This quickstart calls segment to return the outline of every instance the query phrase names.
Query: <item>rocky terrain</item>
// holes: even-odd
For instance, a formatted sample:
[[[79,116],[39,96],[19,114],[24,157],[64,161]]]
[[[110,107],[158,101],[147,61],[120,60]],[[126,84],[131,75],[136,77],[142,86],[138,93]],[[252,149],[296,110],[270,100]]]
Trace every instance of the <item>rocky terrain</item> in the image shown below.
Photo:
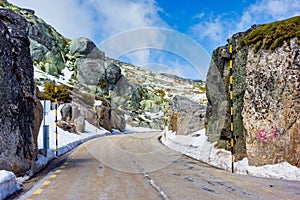
[[[299,40],[300,16],[286,20],[259,26],[254,26],[246,32],[235,34],[227,41],[233,45],[233,66],[234,70],[233,74],[234,128],[234,132],[236,144],[236,159],[240,159],[247,156],[249,160],[249,164],[259,166],[266,164],[274,164],[286,161],[296,166],[300,167],[300,120],[299,87],[300,67]],[[228,141],[230,138],[229,126],[230,118],[228,90],[229,86],[229,45],[215,49],[207,78],[207,87],[208,107],[206,117],[206,123],[207,133],[211,141],[218,141],[218,146],[228,148]]]
[[[42,108],[37,98],[53,100],[58,99],[59,103],[65,104],[62,110],[62,118],[59,122],[60,127],[75,134],[79,134],[85,131],[85,120],[96,126],[100,126],[110,131],[114,129],[122,131],[129,125],[163,129],[165,125],[178,134],[187,135],[205,127],[210,141],[215,142],[217,147],[228,149],[230,136],[229,127],[230,116],[228,91],[229,83],[229,54],[228,45],[216,49],[213,53],[206,83],[199,80],[189,80],[172,75],[156,73],[133,65],[109,58],[88,38],[67,39],[41,19],[35,16],[34,11],[17,7],[4,0],[0,0],[0,19],[1,51],[0,72],[1,102],[0,135],[1,139],[0,154],[0,167],[20,174],[35,172],[34,163],[38,152],[37,145],[37,136],[41,121]],[[300,16],[287,20],[259,26],[255,25],[245,32],[235,34],[227,41],[233,45],[233,62],[234,67],[233,84],[235,152],[237,160],[248,157],[251,165],[273,164],[285,161],[300,168],[299,91],[299,75],[300,66],[299,43]],[[36,89],[35,84],[41,91]]]
[[[30,42],[25,31],[26,20],[10,10],[0,9],[0,83],[1,91],[0,95],[1,99],[0,111],[1,115],[0,120],[0,165],[2,169],[13,171],[16,175],[21,175],[28,171],[33,172],[35,160],[37,155],[37,138],[42,118],[42,110],[40,102],[36,99],[36,91],[33,79],[33,72],[32,61],[30,57],[30,50],[29,48]]]
[[[66,79],[65,72],[72,73],[72,77],[66,81],[57,81],[57,84],[64,84],[71,88],[77,88],[82,93],[86,93],[94,95],[95,100],[103,100],[113,106],[113,109],[126,118],[126,122],[134,126],[141,126],[162,129],[164,124],[163,118],[165,114],[166,108],[175,96],[184,96],[197,103],[205,104],[205,83],[201,81],[189,80],[175,76],[166,74],[160,74],[106,57],[104,52],[98,49],[94,43],[87,38],[75,38],[71,40],[64,37],[60,34],[52,27],[39,18],[34,15],[34,11],[17,7],[4,0],[0,0],[0,5],[13,11],[24,18],[24,28],[30,40],[30,51],[35,69],[46,74],[41,78],[35,78],[36,83],[42,90],[44,84],[55,79],[50,80],[48,75],[52,75],[56,78]],[[99,120],[96,118],[90,121],[97,125]],[[116,127],[104,126],[110,131],[112,127],[118,129],[121,127]],[[198,128],[203,128],[205,123],[201,123]],[[100,122],[100,124],[108,124],[106,123]],[[103,107],[103,104],[97,107]],[[89,107],[84,104],[83,107]],[[115,119],[109,119],[111,122]]]
[[[66,103],[62,110],[62,119],[57,123],[61,128],[75,134],[79,134],[85,130],[85,120],[97,126],[101,126],[110,131],[114,129],[124,131],[127,124],[158,129],[163,129],[165,125],[181,134],[189,134],[204,127],[204,115],[206,107],[205,83],[201,81],[189,80],[172,75],[155,73],[136,66],[109,58],[88,38],[75,38],[71,40],[64,37],[44,21],[35,16],[35,11],[14,6],[5,0],[0,0],[1,37],[1,57],[1,92],[1,134],[1,150],[0,163],[1,169],[11,170],[17,174],[31,173],[35,171],[34,164],[38,151],[37,146],[37,136],[42,118],[42,108],[37,98],[51,100],[52,102],[56,99],[62,104]],[[36,90],[35,84],[41,91]],[[186,123],[181,123],[182,119]]]

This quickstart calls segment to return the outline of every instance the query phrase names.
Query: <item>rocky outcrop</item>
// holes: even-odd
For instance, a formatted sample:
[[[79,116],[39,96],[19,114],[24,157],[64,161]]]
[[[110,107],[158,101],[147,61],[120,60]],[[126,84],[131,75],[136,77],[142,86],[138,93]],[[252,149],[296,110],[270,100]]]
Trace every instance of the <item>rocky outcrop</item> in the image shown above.
[[[227,141],[229,141],[231,137],[230,130],[230,119],[229,96],[229,47],[227,44],[226,46],[217,48],[213,53],[212,59],[207,76],[206,89],[206,93],[208,101],[206,113],[206,128],[209,141],[214,142],[218,142],[217,146],[227,149],[229,146]],[[246,156],[245,139],[246,134],[241,113],[243,108],[243,98],[245,91],[245,87],[246,71],[245,66],[247,62],[247,57],[249,49],[248,47],[239,47],[239,41],[254,28],[253,28],[244,33],[238,33],[234,35],[230,39],[231,44],[233,45],[233,49],[238,50],[233,53],[233,57],[234,61],[233,66],[234,70],[233,83],[234,87],[233,94],[234,106],[233,104],[234,112],[234,132],[236,144],[235,146],[236,150],[236,158],[241,159]]]
[[[195,92],[197,92],[193,86],[199,86],[198,82],[166,74],[160,74],[138,67],[109,58],[105,57],[105,53],[98,49],[94,43],[90,40],[82,37],[76,38],[71,41],[62,36],[52,27],[39,18],[34,15],[34,11],[17,7],[4,0],[0,0],[0,5],[8,9],[21,15],[20,19],[15,19],[15,23],[22,26],[30,40],[31,55],[33,59],[34,66],[47,73],[56,76],[66,74],[70,75],[71,79],[67,78],[71,87],[79,88],[83,92],[89,93],[112,102],[112,109],[118,111],[111,115],[118,119],[123,119],[123,115],[118,116],[119,110],[128,115],[128,121],[131,125],[148,127],[153,128],[163,128],[162,100],[167,101],[171,99],[176,95],[184,96],[197,101],[200,99]],[[148,99],[144,99],[137,103],[141,107],[137,110],[131,106],[131,98],[136,90],[141,87],[145,87],[155,95]],[[48,79],[40,78],[35,80],[39,85],[43,86]],[[155,90],[165,90],[165,96],[156,96]],[[93,108],[83,114],[90,118],[94,113]],[[117,123],[113,120],[113,126],[120,126],[116,124],[124,124],[122,120],[117,120]],[[69,68],[62,71],[65,67]],[[205,90],[199,92],[205,93]],[[68,70],[72,71],[69,74]]]
[[[37,126],[34,121],[35,88],[33,78],[33,70],[29,47],[30,43],[22,23],[17,23],[25,20],[20,16],[10,10],[0,9],[0,85],[1,89],[0,98],[1,101],[0,106],[0,139],[0,168],[3,169],[12,171],[18,175],[22,175],[27,171],[32,169],[36,156],[36,143],[34,140],[34,130]]]
[[[64,121],[69,121],[73,118],[72,113],[72,105],[69,103],[65,103],[67,104],[64,104],[60,111],[61,115],[61,120]]]
[[[18,14],[20,16],[15,18],[14,24],[18,24],[18,27],[22,28],[26,33],[30,40],[30,50],[31,56],[35,66],[52,75],[58,75],[65,66],[65,56],[68,51],[69,40],[64,37],[60,34],[52,27],[39,18],[33,14],[36,13],[32,10],[20,8],[11,4],[4,0],[0,0],[3,7],[7,8],[7,12],[13,12]]]
[[[83,133],[85,132],[85,121],[84,117],[81,116],[75,119],[74,120],[74,124],[75,126],[77,131]]]
[[[287,42],[281,47],[272,52],[260,50],[256,53],[250,50],[248,56],[248,61],[246,67],[246,89],[244,97],[244,102],[242,115],[243,119],[243,123],[247,132],[246,143],[248,159],[250,164],[255,165],[260,165],[277,163],[286,161],[300,168],[300,106],[299,97],[300,71],[300,55],[299,38],[294,38]]]
[[[34,120],[33,135],[35,148],[36,150],[36,154],[38,154],[38,142],[37,144],[39,132],[41,125],[41,124],[43,120],[43,107],[40,101],[37,97],[38,97],[40,92],[37,86],[35,92],[34,104],[34,108],[33,113],[34,111]]]
[[[114,106],[112,106],[113,102],[109,102],[109,101],[103,98],[100,101],[98,96],[97,101],[103,102],[99,105],[95,105],[95,100],[96,96],[91,94],[85,93],[83,94],[77,91],[73,91],[72,98],[73,96],[72,109],[72,119],[75,123],[76,118],[79,124],[80,122],[79,126],[84,126],[85,125],[79,121],[83,121],[77,118],[82,117],[90,123],[98,127],[102,127],[111,132],[113,128],[124,132],[126,126],[124,113],[118,109]]]
[[[78,118],[80,116],[76,116],[76,118],[73,117],[73,109],[71,104],[69,103],[65,103],[67,104],[64,104],[60,111],[61,115],[61,120],[59,120],[58,125],[59,127],[65,131],[67,131],[71,133],[78,133],[77,130],[78,130],[77,127],[74,122],[74,119]]]
[[[109,89],[110,90],[114,90],[118,80],[122,77],[121,70],[118,66],[113,63],[113,60],[106,60],[104,52],[100,51],[92,41],[86,38],[76,38],[71,41],[70,50],[67,56],[71,59],[73,59],[73,65],[76,72],[77,79],[79,84],[82,84],[90,86],[96,86],[98,90],[103,93],[107,93]]]
[[[286,161],[291,164],[299,167],[299,154],[300,144],[299,135],[300,131],[299,126],[299,97],[300,67],[299,42],[297,37],[287,38],[293,36],[293,31],[300,30],[296,26],[292,26],[296,30],[283,28],[291,24],[300,19],[296,17],[289,20],[268,25],[254,26],[246,32],[234,34],[228,41],[233,47],[233,98],[234,120],[235,152],[237,161],[247,156],[251,165],[275,164],[281,162]],[[208,138],[212,141],[217,141],[217,146],[228,149],[230,136],[229,82],[229,45],[216,49],[213,53],[212,60],[207,77],[207,92],[208,104],[206,116],[206,127]],[[289,29],[288,35],[276,35],[281,39],[273,38],[277,41],[283,41],[283,45],[278,42],[275,44],[270,43],[269,37],[276,37],[268,34],[273,33],[278,33]],[[273,50],[267,49],[270,45]],[[276,32],[276,28],[281,29]]]
[[[173,104],[171,107],[171,113],[170,111],[171,117],[171,127],[172,131],[173,131],[180,135],[185,135],[190,134],[204,128],[206,106],[194,102],[189,99],[185,98],[186,97],[175,96],[173,99]]]
[[[87,38],[81,37],[80,37],[72,40],[70,44],[69,55],[76,58],[83,58],[98,59],[103,60],[105,59],[105,55],[104,52],[100,51],[92,41]]]

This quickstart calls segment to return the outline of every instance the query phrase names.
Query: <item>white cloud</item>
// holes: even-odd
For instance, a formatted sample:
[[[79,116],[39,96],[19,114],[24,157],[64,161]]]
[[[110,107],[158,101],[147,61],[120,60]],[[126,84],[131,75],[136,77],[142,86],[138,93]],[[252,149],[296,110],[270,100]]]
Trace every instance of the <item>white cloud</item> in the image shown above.
[[[163,21],[159,16],[160,9],[154,0],[143,0],[139,1],[135,0],[86,0],[89,4],[93,5],[99,16],[98,25],[105,37],[108,37],[118,33],[132,29],[154,26],[163,26],[167,25]]]
[[[256,3],[251,5],[245,10],[242,16],[238,22],[238,24],[237,28],[241,30],[248,29],[251,25],[256,24],[269,23],[269,22],[281,20],[295,16],[300,15],[300,1],[298,0],[261,0],[263,1],[259,1]]]
[[[171,56],[171,54],[176,56],[181,59],[186,60],[192,67],[187,69],[182,66],[183,74],[187,77],[195,76],[195,73],[188,73],[188,71],[193,70],[204,79],[209,65],[210,59],[209,55],[201,45],[197,42],[186,35],[183,34],[170,29],[152,27],[146,28],[136,29],[122,33],[110,38],[99,45],[100,48],[105,50],[110,57],[117,58],[127,55],[127,59],[131,60],[136,56],[144,59],[134,59],[139,62],[132,62],[135,64],[146,66],[149,62],[153,67],[153,63],[163,64],[168,65],[174,69],[177,67],[170,62],[175,58]],[[152,52],[164,51],[169,52],[164,59],[159,59],[163,52],[155,53]]]
[[[223,33],[224,35],[224,21],[221,21],[219,16],[218,18],[208,20],[200,23],[194,26],[193,29],[194,32],[197,32],[198,36],[200,39],[209,38],[209,39],[214,41],[221,42],[223,38],[222,37]]]
[[[160,9],[154,0],[143,0],[139,1],[135,0],[88,0],[89,3],[92,4],[99,15],[98,25],[102,38],[113,37],[116,35],[117,38],[119,33],[148,27],[159,26],[167,26],[163,20],[159,16]],[[157,37],[157,33],[149,31],[143,34],[138,34],[138,31],[133,34],[129,34],[128,37],[123,34],[122,41],[114,40],[118,43],[114,43],[110,48],[114,51],[125,49],[129,49],[135,51],[140,48],[148,47],[151,45],[156,44],[163,43],[162,38]],[[150,53],[148,49],[143,49],[143,51],[139,51],[129,55],[127,58],[131,63],[138,65],[142,65],[150,62]],[[102,48],[101,44],[99,48]],[[108,49],[103,49],[106,51]]]
[[[198,15],[202,18],[198,18],[200,22],[191,27],[191,31],[196,38],[202,42],[207,44],[207,47],[215,48],[225,43],[227,39],[237,32],[245,31],[255,24],[262,24],[285,19],[295,16],[300,15],[300,0],[258,0],[243,10],[239,17],[236,12],[235,14],[221,13],[217,15],[212,14],[209,18],[204,16],[208,16],[201,13]]]
[[[55,2],[52,0],[26,0],[22,1],[18,0],[11,0],[12,3],[21,7],[31,8],[36,11],[36,14],[50,24],[66,37],[71,38],[83,36],[92,39],[96,44],[104,40],[122,32],[134,29],[157,26],[163,27],[167,27],[167,25],[159,16],[161,8],[157,6],[155,0],[87,0],[66,0]],[[145,35],[130,35],[128,40],[118,41],[111,47],[117,50],[127,48],[135,50],[133,47],[137,44],[143,47],[155,44],[155,46],[161,46],[158,44],[163,43],[163,38],[158,37],[156,33],[149,32]],[[141,64],[148,63],[150,58],[150,53],[146,50],[137,53],[129,57],[130,62],[134,64],[136,63]]]
[[[45,21],[51,25],[62,34],[67,37],[73,39],[71,38],[82,36],[90,38],[94,36],[95,32],[95,22],[92,15],[90,7],[83,1],[81,2],[77,0],[66,0],[55,2],[52,0],[42,0],[44,1],[36,0],[22,0],[24,1],[16,0],[10,0],[11,3],[16,5],[20,7],[28,8],[32,9],[36,11],[36,15],[40,17]]]

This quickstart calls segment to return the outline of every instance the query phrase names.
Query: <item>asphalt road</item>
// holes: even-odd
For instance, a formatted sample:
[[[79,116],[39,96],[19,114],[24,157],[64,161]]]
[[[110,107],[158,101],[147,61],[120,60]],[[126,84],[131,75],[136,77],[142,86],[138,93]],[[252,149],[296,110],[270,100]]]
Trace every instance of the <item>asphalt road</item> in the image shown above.
[[[104,200],[108,199],[117,200],[127,199],[132,200],[170,199],[179,200],[190,199],[194,200],[199,199],[291,199],[300,199],[300,182],[268,179],[238,175],[212,167],[204,163],[196,161],[169,149],[163,145],[158,140],[159,133],[139,133],[127,135],[117,135],[99,138],[88,142],[78,147],[67,161],[62,165],[51,172],[30,190],[19,199],[29,199],[40,200],[55,199],[89,200],[99,199]]]

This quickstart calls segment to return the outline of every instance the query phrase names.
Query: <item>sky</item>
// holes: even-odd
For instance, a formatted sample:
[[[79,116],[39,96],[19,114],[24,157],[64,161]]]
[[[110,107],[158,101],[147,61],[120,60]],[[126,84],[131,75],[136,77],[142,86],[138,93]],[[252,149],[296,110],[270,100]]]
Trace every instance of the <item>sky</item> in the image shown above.
[[[35,10],[37,15],[55,28],[67,38],[84,37],[90,38],[101,50],[105,51],[107,56],[160,72],[171,73],[188,78],[199,79],[205,79],[213,50],[219,46],[226,44],[227,40],[232,34],[246,30],[254,24],[262,24],[280,20],[300,15],[300,0],[217,0],[213,1],[201,0],[89,0],[65,0],[61,1],[45,0],[8,0],[13,4]]]

